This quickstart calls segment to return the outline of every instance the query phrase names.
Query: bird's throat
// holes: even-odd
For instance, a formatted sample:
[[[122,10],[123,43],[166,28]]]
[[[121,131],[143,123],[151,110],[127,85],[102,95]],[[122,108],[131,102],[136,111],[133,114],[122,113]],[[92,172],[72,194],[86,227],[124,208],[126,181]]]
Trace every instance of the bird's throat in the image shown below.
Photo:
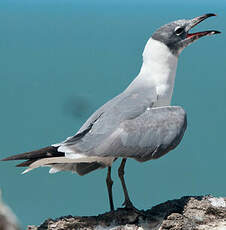
[[[143,85],[143,87],[149,87],[153,89],[153,87],[156,89],[157,97],[158,98],[155,106],[161,106],[170,105],[172,95],[174,86],[174,82],[176,73],[178,57],[172,54],[166,45],[160,42],[150,38],[145,47],[143,54],[143,63],[140,72],[135,80],[131,83],[131,87],[135,86],[139,86]]]

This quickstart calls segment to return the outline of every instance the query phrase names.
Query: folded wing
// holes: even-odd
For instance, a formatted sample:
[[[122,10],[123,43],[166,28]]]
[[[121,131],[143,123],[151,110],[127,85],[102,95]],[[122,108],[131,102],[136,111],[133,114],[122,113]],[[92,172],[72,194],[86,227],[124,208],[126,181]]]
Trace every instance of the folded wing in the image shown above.
[[[64,170],[71,170],[83,175],[96,169],[105,167],[112,164],[113,161],[119,157],[135,159],[139,161],[145,161],[158,158],[175,148],[180,142],[184,134],[186,127],[186,115],[184,110],[180,107],[176,106],[172,106],[153,108],[152,107],[156,99],[155,93],[149,95],[144,89],[143,93],[139,93],[134,92],[125,95],[121,94],[107,103],[94,113],[81,128],[78,133],[74,136],[67,138],[64,142],[38,150],[22,154],[15,155],[2,160],[27,160],[17,166],[27,166],[30,168],[26,171],[42,166],[48,166],[52,167],[51,173]]]

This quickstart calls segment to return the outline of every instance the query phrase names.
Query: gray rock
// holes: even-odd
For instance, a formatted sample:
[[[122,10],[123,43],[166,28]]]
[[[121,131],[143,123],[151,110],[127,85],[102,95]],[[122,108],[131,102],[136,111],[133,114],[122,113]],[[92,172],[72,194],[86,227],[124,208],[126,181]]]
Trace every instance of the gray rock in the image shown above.
[[[97,216],[83,217],[77,217],[69,216],[61,217],[55,220],[49,219],[38,227],[32,226],[27,227],[30,230],[77,230],[77,229],[82,230],[211,230],[226,230],[226,198],[217,198],[210,196],[193,196],[189,197],[183,197],[180,199],[168,201],[152,208],[146,211],[137,211],[133,210],[119,209],[113,212],[108,212]]]

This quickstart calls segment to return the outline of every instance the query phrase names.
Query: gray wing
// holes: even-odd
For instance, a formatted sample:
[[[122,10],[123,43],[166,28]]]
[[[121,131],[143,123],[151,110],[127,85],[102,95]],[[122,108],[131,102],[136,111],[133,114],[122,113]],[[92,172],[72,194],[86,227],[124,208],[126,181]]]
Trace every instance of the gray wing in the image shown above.
[[[84,175],[94,170],[111,165],[115,158],[121,157],[126,158],[132,158],[139,161],[145,161],[158,158],[175,148],[180,142],[184,134],[186,127],[186,116],[185,112],[181,107],[175,106],[169,106],[167,107],[161,107],[146,110],[139,116],[126,120],[120,122],[110,135],[104,135],[102,141],[99,141],[97,145],[90,149],[81,153],[84,153],[76,158],[76,153],[74,158],[69,156],[67,158],[67,151],[65,154],[66,157],[45,157],[41,159],[37,159],[28,164],[29,167],[24,173],[41,166],[48,166],[52,167],[50,171],[52,173],[59,171],[66,170],[75,171],[80,175]],[[82,150],[86,149],[84,145],[85,145],[96,140],[96,135],[88,132],[75,143],[69,147],[73,146],[73,150]],[[94,122],[91,130],[95,133],[97,128]]]
[[[106,157],[111,156],[129,158],[133,158],[139,161],[145,161],[153,159],[157,159],[176,147],[180,142],[183,136],[187,126],[186,114],[182,107],[176,106],[169,106],[165,107],[154,108],[147,110],[139,116],[133,119],[122,122],[112,135],[107,139],[103,145],[95,149],[95,154],[101,153],[101,155]]]
[[[152,93],[143,89],[138,92],[123,93],[107,103],[93,114],[82,127],[76,135],[59,144],[34,151],[15,155],[3,160],[28,160],[17,166],[30,166],[24,173],[38,167],[46,165],[52,167],[50,172],[54,173],[58,171],[67,170],[75,171],[81,175],[84,175],[96,169],[105,167],[111,165],[115,158],[121,157],[126,158],[133,158],[139,161],[145,161],[160,157],[177,146],[180,142],[186,129],[186,115],[184,110],[180,107],[174,106],[151,108],[156,101],[156,95],[154,89]]]
[[[143,94],[135,94],[127,95],[127,97],[119,98],[105,107],[101,108],[98,115],[86,128],[70,139],[69,139],[61,145],[60,150],[74,154],[77,153],[81,153],[87,156],[110,157],[128,157],[133,158],[139,161],[144,161],[160,157],[177,146],[180,142],[186,129],[186,116],[185,112],[181,107],[175,106],[170,106],[158,108],[149,108],[153,105],[154,98],[151,100],[145,96],[146,92]],[[83,135],[82,137],[78,139],[78,135]]]
[[[75,136],[67,138],[66,141],[54,146],[59,147],[58,150],[63,152],[70,153],[80,153],[87,154],[96,147],[101,145],[119,126],[123,121],[130,120],[135,118],[139,116],[145,112],[147,108],[151,108],[155,102],[157,97],[155,91],[151,92],[147,92],[144,88],[142,92],[135,91],[128,93],[123,93],[114,98],[108,102],[93,114],[81,128]]]
[[[94,142],[97,140],[96,136],[91,133],[83,137],[82,141],[73,146],[80,150],[86,149],[85,155],[91,156],[110,157],[116,157],[133,158],[139,161],[145,161],[158,158],[175,148],[180,142],[186,129],[187,124],[185,111],[181,107],[175,106],[167,106],[169,107],[154,108],[146,111],[139,116],[135,118],[122,121],[109,136],[105,137],[102,141],[98,140],[98,145],[91,149],[87,149],[86,146],[89,142]],[[94,134],[97,127],[94,126]]]

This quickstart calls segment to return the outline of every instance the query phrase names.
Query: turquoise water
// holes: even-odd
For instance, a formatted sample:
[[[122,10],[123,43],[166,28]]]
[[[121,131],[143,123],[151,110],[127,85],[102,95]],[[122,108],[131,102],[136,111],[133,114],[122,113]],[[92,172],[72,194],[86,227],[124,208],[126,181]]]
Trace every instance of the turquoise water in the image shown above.
[[[225,37],[226,19],[226,4],[221,1],[198,1],[190,1],[184,5],[176,1],[169,3],[162,1],[108,1],[70,1],[30,0],[12,1],[1,0],[0,5],[0,97],[1,109],[0,120],[1,158],[13,154],[31,150],[64,140],[68,136],[73,135],[93,111],[105,102],[122,91],[138,73],[142,60],[141,56],[145,43],[154,30],[163,24],[179,18],[189,18],[211,12],[217,13],[220,17],[212,18],[199,25],[197,30],[216,29],[222,31],[221,35],[204,38],[186,49],[180,57],[173,100],[173,105],[182,105],[188,113],[188,128],[182,142],[178,148],[157,161],[152,161],[141,164],[129,159],[126,169],[126,178],[131,197],[137,207],[143,209],[149,208],[157,203],[187,195],[212,194],[218,196],[226,196],[225,172],[226,158],[225,148],[226,112],[226,41]],[[4,200],[10,205],[20,220],[22,226],[29,224],[39,224],[48,217],[53,218],[64,215],[93,215],[107,211],[109,208],[105,183],[106,170],[100,170],[83,177],[70,173],[48,174],[48,169],[38,169],[26,175],[20,175],[22,169],[14,167],[15,162],[0,164],[0,187],[3,191]],[[123,195],[116,172],[119,162],[115,162],[113,169],[115,206],[119,207],[123,201]]]

